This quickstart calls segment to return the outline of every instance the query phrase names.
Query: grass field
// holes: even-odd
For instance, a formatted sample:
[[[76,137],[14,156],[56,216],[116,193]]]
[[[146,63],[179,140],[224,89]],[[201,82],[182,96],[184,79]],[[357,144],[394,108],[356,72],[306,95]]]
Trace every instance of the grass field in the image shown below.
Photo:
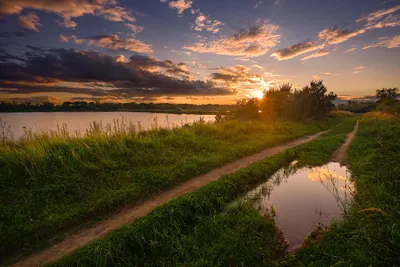
[[[303,124],[284,122],[269,124],[257,122],[239,122],[231,121],[214,124],[199,123],[171,130],[156,130],[138,133],[127,130],[107,134],[97,131],[89,136],[82,138],[69,137],[64,131],[45,136],[35,137],[15,143],[5,143],[0,145],[0,253],[2,260],[17,250],[31,251],[49,244],[48,240],[56,234],[86,222],[93,221],[127,203],[135,203],[197,175],[201,174],[230,161],[282,142],[326,129],[342,121],[338,118],[318,123]]]
[[[73,254],[54,264],[56,266],[208,266],[262,266],[266,264],[271,264],[286,254],[285,248],[279,241],[279,235],[274,229],[273,221],[269,218],[264,218],[253,209],[248,207],[227,208],[230,203],[248,191],[256,184],[265,180],[280,168],[297,159],[299,166],[322,164],[328,160],[334,150],[344,141],[346,134],[352,130],[355,122],[355,118],[346,118],[344,123],[336,127],[316,140],[253,164],[232,174],[226,175],[214,182],[203,187],[188,195],[176,198],[157,208],[151,213],[132,224],[123,227],[111,233],[101,240],[96,241],[80,249]]]

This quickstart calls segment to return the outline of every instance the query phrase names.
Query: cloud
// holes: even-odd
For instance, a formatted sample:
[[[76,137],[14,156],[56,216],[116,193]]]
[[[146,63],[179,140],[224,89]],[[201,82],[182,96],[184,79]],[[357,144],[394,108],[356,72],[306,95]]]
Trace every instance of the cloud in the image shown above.
[[[279,77],[283,75],[280,75],[268,72],[263,73],[267,76],[272,77]]]
[[[192,61],[192,65],[195,69],[196,68],[208,69],[208,66],[198,62],[194,60]]]
[[[72,35],[68,37],[64,35],[61,34],[59,37],[59,40],[66,43],[71,41],[72,42],[76,44],[81,44],[86,40],[82,39],[81,39],[74,35]]]
[[[313,79],[318,80],[322,79],[324,76],[338,76],[338,74],[334,74],[331,72],[324,72],[324,73],[316,75],[313,76]]]
[[[124,24],[124,25],[131,29],[132,32],[137,33],[143,32],[144,30],[143,26],[139,26],[129,23],[128,23]]]
[[[312,54],[305,57],[301,58],[301,60],[307,60],[313,58],[322,57],[327,55],[333,50],[327,49],[321,49],[316,52]]]
[[[351,48],[347,50],[344,52],[347,53],[353,52],[357,50],[357,48]]]
[[[279,60],[284,60],[291,59],[300,55],[321,49],[321,51],[303,58],[303,60],[320,56],[327,55],[325,48],[330,46],[339,44],[364,33],[369,30],[387,27],[393,27],[400,26],[400,16],[395,14],[394,13],[400,10],[400,5],[399,5],[392,8],[379,10],[364,16],[356,20],[357,23],[367,22],[364,26],[354,30],[349,30],[335,26],[324,29],[317,34],[317,41],[308,41],[296,44],[284,49],[279,50],[270,56],[274,57]],[[395,41],[389,46],[396,47]],[[355,51],[357,49],[349,49],[347,52]]]
[[[321,49],[325,46],[317,44],[317,42],[307,41],[305,42],[299,43],[291,46],[287,48],[278,50],[269,56],[274,57],[280,61],[285,60],[291,59],[300,55],[314,51],[320,49]]]
[[[81,44],[85,42],[87,45],[91,45],[105,48],[109,50],[122,51],[129,51],[139,53],[153,53],[151,46],[133,38],[122,38],[115,35],[100,35],[96,36],[88,37],[84,39],[73,35],[70,36],[60,35],[59,40],[63,42],[72,42],[76,44]]]
[[[88,37],[88,44],[109,49],[109,50],[124,51],[130,51],[138,53],[153,53],[151,46],[133,38],[122,38],[115,35],[97,35],[99,36]]]
[[[256,9],[257,8],[262,4],[263,4],[263,0],[260,0],[252,7]]]
[[[400,35],[396,35],[398,36],[394,36],[391,38],[388,37],[380,38],[380,41],[377,42],[372,44],[365,45],[362,49],[362,50],[371,49],[369,48],[385,47],[389,49],[391,49],[396,48],[400,46]]]
[[[386,9],[382,9],[363,16],[356,20],[356,22],[367,22],[367,26],[371,26],[376,25],[376,21],[380,19],[385,16],[389,15],[399,10],[400,10],[400,5],[398,5],[391,8]]]
[[[366,32],[366,29],[360,29],[352,31],[347,30],[345,29],[341,29],[335,26],[325,29],[317,34],[319,39],[324,41],[328,45],[335,44],[339,44],[346,41],[351,38],[362,34]]]
[[[121,21],[128,21],[132,22],[136,19],[131,16],[131,12],[129,9],[117,6],[117,1],[113,0],[59,0],[55,1],[47,0],[14,0],[10,1],[0,1],[0,15],[12,15],[21,13],[23,10],[28,9],[37,10],[49,13],[55,13],[62,19],[57,21],[62,26],[73,28],[77,26],[76,22],[73,22],[71,19],[87,15],[92,15],[101,17],[110,21],[118,22]]]
[[[197,14],[197,15],[193,29],[200,32],[204,30],[214,33],[215,33],[219,32],[221,26],[225,24],[218,20],[212,20],[198,9],[196,10],[192,9],[191,12],[193,14]]]
[[[241,57],[237,58],[233,59],[235,60],[248,62],[251,61],[249,58]]]
[[[77,23],[73,21],[72,21],[69,19],[63,18],[65,19],[57,20],[56,19],[57,24],[61,26],[66,28],[70,28],[75,29],[77,27]]]
[[[265,80],[261,75],[253,73],[250,68],[239,64],[229,67],[223,67],[217,68],[215,72],[211,73],[211,78],[219,84],[232,89],[236,91],[239,95],[252,97],[259,96],[262,91],[270,88],[279,83],[279,80]]]
[[[245,66],[241,65],[238,64],[238,65],[226,68],[224,67],[219,68],[216,70],[218,71],[211,74],[212,79],[227,82],[243,82],[256,83],[261,79],[261,75],[251,73],[249,68]]]
[[[38,27],[41,26],[39,17],[35,14],[31,12],[26,15],[20,15],[17,20],[18,25],[25,29],[36,32],[40,32],[39,31]]]
[[[127,63],[129,62],[129,58],[128,60],[124,55],[118,55],[120,56],[116,56],[114,59],[114,62],[119,63]]]
[[[184,11],[191,8],[193,3],[191,0],[175,0],[169,2],[169,7],[172,9],[176,9],[178,15],[182,15]],[[159,0],[164,3],[168,2],[168,0]]]
[[[56,96],[32,96],[30,97],[17,97],[9,98],[8,101],[19,103],[29,103],[38,104],[46,102],[55,103],[60,103],[62,102],[60,98]]]
[[[4,93],[23,94],[38,92],[64,92],[94,96],[112,96],[126,98],[141,96],[182,95],[223,95],[232,94],[232,91],[216,85],[210,81],[190,80],[186,79],[188,72],[184,63],[175,63],[170,60],[160,61],[154,58],[138,55],[132,56],[128,61],[123,56],[114,57],[93,51],[78,51],[71,49],[54,49],[39,53],[26,53],[22,62],[17,62],[12,59],[1,61],[0,68],[5,71],[0,72],[0,92]],[[153,67],[159,67],[159,71],[147,71]]]
[[[97,11],[97,15],[107,20],[114,22],[119,22],[126,21],[133,22],[137,20],[135,18],[131,16],[131,11],[125,8],[117,6],[113,6],[113,7],[104,8],[100,9]]]
[[[361,71],[367,67],[361,65],[359,66],[354,68],[354,72],[353,70],[352,74],[359,74],[363,72]]]
[[[192,80],[193,78],[192,74],[188,70],[187,65],[184,63],[182,62],[177,64],[171,68],[166,69],[165,72],[166,74],[170,74],[183,77],[183,78]]]
[[[66,43],[68,42],[68,37],[64,36],[66,35],[61,34],[60,36],[59,34],[59,40]]]
[[[265,68],[257,64],[252,65],[251,67],[259,69],[263,69]]]
[[[185,46],[184,48],[194,52],[205,53],[212,53],[222,55],[252,57],[257,57],[266,54],[270,49],[278,44],[280,36],[276,33],[278,26],[271,24],[258,24],[247,29],[243,29],[238,33],[228,37],[224,37],[211,41],[205,41],[198,42],[191,46]]]

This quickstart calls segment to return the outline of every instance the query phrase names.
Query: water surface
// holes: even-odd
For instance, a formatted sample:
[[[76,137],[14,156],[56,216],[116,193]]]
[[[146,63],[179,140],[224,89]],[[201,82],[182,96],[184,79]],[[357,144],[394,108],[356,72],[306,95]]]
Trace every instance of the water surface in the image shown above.
[[[79,133],[84,134],[93,121],[100,122],[104,125],[110,124],[114,124],[114,120],[123,121],[126,123],[130,122],[140,127],[144,130],[148,130],[155,126],[163,128],[169,128],[196,121],[203,117],[205,121],[214,121],[215,115],[201,115],[156,113],[142,112],[22,112],[18,113],[0,113],[0,118],[10,126],[10,130],[15,140],[24,135],[24,129],[30,129],[33,133],[47,132],[51,130],[56,130],[57,126],[67,125],[68,132],[72,134]]]
[[[251,198],[255,199],[255,207],[263,214],[267,214],[275,216],[275,220],[280,229],[282,230],[289,242],[289,246],[293,247],[301,244],[305,237],[319,224],[329,225],[333,218],[338,218],[345,212],[354,192],[354,187],[350,180],[350,176],[346,167],[334,162],[318,167],[297,169],[295,166],[296,162],[293,162],[289,168],[283,168],[273,175],[267,182],[262,184],[247,194],[246,198]]]

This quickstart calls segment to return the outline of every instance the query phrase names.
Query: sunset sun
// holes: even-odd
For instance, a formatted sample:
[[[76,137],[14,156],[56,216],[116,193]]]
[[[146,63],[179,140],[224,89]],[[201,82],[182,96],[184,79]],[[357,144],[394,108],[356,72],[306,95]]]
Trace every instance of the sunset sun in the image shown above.
[[[263,97],[263,91],[261,90],[256,90],[251,92],[252,96],[258,98],[258,99],[262,99]]]

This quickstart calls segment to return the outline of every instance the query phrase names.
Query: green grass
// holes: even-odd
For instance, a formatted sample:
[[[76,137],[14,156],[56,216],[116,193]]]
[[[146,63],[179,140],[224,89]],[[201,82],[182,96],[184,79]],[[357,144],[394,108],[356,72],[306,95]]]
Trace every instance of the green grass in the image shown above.
[[[194,266],[227,266],[250,266],[268,264],[282,256],[286,252],[279,245],[272,221],[268,218],[264,219],[252,208],[225,210],[230,203],[247,192],[256,184],[264,181],[280,168],[288,164],[295,159],[299,160],[299,166],[321,164],[327,161],[332,153],[344,140],[347,132],[351,131],[354,125],[354,118],[348,118],[340,125],[334,128],[319,139],[292,149],[280,154],[255,163],[232,174],[226,175],[190,194],[176,198],[157,208],[146,216],[107,235],[104,239],[96,241],[79,249],[71,255],[54,264],[56,266]]]
[[[284,122],[268,124],[257,122],[245,122],[231,121],[215,124],[198,123],[171,130],[155,130],[147,132],[139,132],[126,130],[116,131],[112,134],[97,131],[89,136],[82,138],[70,137],[63,132],[36,137],[15,143],[0,144],[0,261],[18,250],[31,251],[49,245],[49,240],[66,230],[100,218],[105,214],[114,211],[125,204],[139,202],[146,198],[192,177],[206,172],[223,164],[285,141],[326,129],[340,122],[340,118],[322,122],[305,124]]]
[[[400,156],[400,120],[386,115],[374,113],[372,117],[368,114],[360,121],[359,132],[350,147],[348,160],[357,189],[355,201],[347,215],[346,219],[333,225],[331,230],[325,233],[321,243],[300,250],[295,256],[285,263],[290,266],[399,266],[400,260],[400,166],[399,162]]]
[[[281,235],[278,234],[273,218],[261,216],[258,211],[253,208],[249,202],[229,208],[224,212],[203,220],[194,230],[193,233],[180,237],[178,245],[180,246],[174,250],[173,254],[169,255],[162,259],[162,265],[167,266],[174,266],[178,265],[187,266],[268,266],[276,259],[281,257],[286,254],[286,245]]]

